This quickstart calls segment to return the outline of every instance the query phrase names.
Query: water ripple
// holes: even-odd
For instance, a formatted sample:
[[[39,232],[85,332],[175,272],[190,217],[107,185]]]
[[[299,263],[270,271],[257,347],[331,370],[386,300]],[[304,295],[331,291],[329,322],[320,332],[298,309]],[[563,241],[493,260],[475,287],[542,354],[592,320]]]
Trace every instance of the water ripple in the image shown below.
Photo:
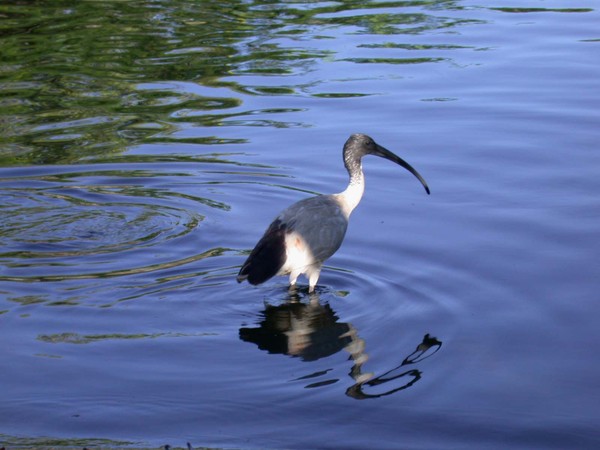
[[[4,202],[3,211],[4,219],[0,227],[0,244],[4,248],[0,256],[11,275],[2,275],[0,279],[19,279],[26,281],[122,275],[162,267],[166,263],[123,269],[119,268],[121,264],[115,254],[146,251],[150,248],[184,236],[192,231],[203,220],[202,216],[176,207],[150,204],[140,201],[140,192],[128,192],[128,188],[111,188],[78,186],[69,188],[4,190],[2,194]],[[102,272],[88,272],[85,267],[96,268],[102,263]]]
[[[0,227],[0,281],[24,283],[89,279],[101,279],[153,273],[186,265],[227,251],[202,237],[206,215],[212,210],[227,211],[230,207],[226,203],[196,194],[180,192],[163,185],[170,172],[128,171],[121,166],[121,170],[92,171],[37,170],[42,175],[21,177],[7,177],[0,179],[0,211],[3,217]],[[174,180],[184,175],[171,173]]]

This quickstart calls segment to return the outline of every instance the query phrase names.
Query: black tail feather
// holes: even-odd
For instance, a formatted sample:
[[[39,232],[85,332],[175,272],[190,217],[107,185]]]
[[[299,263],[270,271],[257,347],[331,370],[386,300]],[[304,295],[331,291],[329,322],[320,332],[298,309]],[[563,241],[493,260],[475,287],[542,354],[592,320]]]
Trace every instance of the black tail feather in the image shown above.
[[[263,236],[252,251],[242,267],[237,277],[237,281],[241,282],[247,279],[249,283],[255,285],[263,283],[277,274],[285,262],[286,258],[285,240],[286,230],[286,225],[279,220],[275,220],[269,227]]]

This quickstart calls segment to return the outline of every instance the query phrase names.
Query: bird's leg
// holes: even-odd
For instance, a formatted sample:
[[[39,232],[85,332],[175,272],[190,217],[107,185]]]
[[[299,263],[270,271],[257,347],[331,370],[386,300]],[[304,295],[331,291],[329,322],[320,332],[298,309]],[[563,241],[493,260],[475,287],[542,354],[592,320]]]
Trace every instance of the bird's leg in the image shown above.
[[[292,271],[289,276],[289,281],[290,287],[294,287],[296,286],[296,282],[299,275],[299,273],[298,272]]]
[[[308,274],[309,276],[309,293],[313,293],[319,277],[320,275],[321,267],[311,267],[311,269]]]

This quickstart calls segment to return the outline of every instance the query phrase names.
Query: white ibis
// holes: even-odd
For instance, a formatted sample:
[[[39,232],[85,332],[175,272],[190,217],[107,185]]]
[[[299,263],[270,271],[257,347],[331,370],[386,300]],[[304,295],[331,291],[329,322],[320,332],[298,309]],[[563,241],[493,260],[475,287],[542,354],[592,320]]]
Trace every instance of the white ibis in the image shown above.
[[[271,224],[256,245],[241,268],[237,277],[238,283],[245,280],[254,285],[261,284],[276,275],[289,275],[290,286],[295,286],[299,274],[305,274],[309,281],[309,292],[313,292],[318,280],[323,263],[337,251],[344,238],[351,213],[361,200],[365,186],[365,181],[361,163],[362,157],[366,155],[375,155],[399,164],[420,180],[428,195],[430,191],[425,180],[413,167],[396,155],[378,144],[369,136],[362,134],[352,134],[343,146],[343,159],[350,178],[348,186],[342,193],[327,195],[320,195],[298,201],[279,214]]]

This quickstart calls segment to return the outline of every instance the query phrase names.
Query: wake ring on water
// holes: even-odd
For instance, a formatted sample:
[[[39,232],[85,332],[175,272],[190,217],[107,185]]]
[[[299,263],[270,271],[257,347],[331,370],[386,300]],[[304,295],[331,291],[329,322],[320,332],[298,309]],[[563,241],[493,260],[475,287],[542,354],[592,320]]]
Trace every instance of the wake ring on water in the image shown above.
[[[169,198],[169,193],[153,196],[145,190],[90,186],[45,189],[4,189],[0,192],[2,220],[0,224],[0,264],[3,268],[0,280],[15,281],[53,281],[57,280],[119,276],[137,273],[143,273],[184,264],[208,256],[204,254],[190,255],[175,254],[169,250],[172,243],[183,238],[200,224],[205,217],[181,206],[178,201]],[[154,263],[140,266],[139,262],[149,259]]]

